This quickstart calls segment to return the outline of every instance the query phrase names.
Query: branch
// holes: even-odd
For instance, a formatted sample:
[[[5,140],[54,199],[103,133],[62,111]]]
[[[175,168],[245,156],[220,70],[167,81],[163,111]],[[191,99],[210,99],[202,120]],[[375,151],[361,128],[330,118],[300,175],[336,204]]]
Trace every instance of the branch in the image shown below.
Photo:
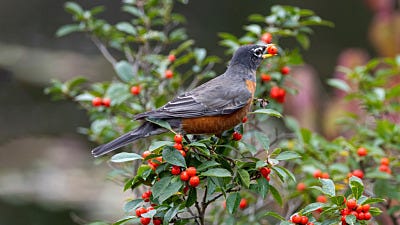
[[[106,59],[108,61],[115,67],[117,61],[111,54],[108,50],[106,46],[102,43],[100,39],[98,39],[95,35],[94,37],[92,34],[91,39],[96,46],[100,51],[102,54]]]

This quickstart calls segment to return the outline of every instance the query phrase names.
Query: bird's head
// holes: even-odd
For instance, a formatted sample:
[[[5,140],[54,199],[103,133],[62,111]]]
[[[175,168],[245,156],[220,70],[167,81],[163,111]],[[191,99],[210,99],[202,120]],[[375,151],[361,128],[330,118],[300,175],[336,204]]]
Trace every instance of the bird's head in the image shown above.
[[[266,53],[266,49],[269,48],[267,47],[274,44],[264,45],[260,45],[254,44],[252,45],[245,45],[238,48],[235,52],[231,60],[230,65],[231,66],[238,65],[243,66],[251,70],[256,70],[260,64],[263,59],[272,56],[272,55]]]

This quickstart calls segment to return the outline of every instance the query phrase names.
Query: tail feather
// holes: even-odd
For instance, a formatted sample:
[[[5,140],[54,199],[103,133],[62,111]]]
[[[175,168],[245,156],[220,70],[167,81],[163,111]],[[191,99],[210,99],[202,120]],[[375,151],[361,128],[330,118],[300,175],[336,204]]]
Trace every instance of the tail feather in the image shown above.
[[[144,122],[143,124],[134,130],[124,134],[121,136],[103,145],[99,146],[92,150],[91,154],[95,157],[97,157],[108,153],[126,145],[135,141],[136,140],[153,135],[160,134],[167,131],[167,130],[149,122]]]

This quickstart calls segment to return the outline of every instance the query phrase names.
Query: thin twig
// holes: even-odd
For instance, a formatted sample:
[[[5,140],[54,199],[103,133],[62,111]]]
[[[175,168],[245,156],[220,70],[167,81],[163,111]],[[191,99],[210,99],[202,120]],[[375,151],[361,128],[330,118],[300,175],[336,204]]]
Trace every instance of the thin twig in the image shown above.
[[[117,61],[111,54],[108,50],[106,46],[102,43],[100,39],[98,39],[95,35],[94,37],[92,34],[91,39],[102,54],[106,59],[108,61],[115,67]]]

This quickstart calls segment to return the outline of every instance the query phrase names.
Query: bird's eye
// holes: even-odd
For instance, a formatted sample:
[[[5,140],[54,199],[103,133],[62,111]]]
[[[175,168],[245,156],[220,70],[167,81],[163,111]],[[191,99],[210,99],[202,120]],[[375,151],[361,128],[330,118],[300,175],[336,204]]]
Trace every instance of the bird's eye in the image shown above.
[[[258,57],[262,57],[263,53],[264,52],[262,48],[261,47],[259,48],[254,49],[254,55]]]

